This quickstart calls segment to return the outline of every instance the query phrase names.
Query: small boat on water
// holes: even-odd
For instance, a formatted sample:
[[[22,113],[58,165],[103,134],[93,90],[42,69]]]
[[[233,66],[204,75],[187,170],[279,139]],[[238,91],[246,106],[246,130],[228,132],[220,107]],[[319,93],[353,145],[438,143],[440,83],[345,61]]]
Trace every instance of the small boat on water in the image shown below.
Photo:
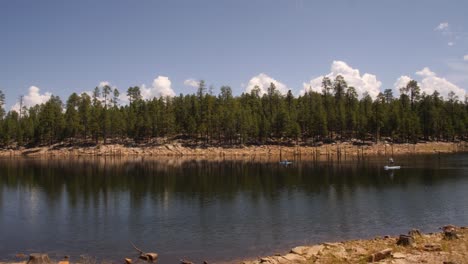
[[[288,165],[292,164],[292,161],[284,160],[283,160],[279,162],[279,164],[284,165]]]
[[[394,161],[392,157],[389,160],[389,164],[391,165],[385,165],[384,168],[386,170],[394,170],[402,168],[400,167],[402,166],[398,166],[394,165]]]
[[[384,166],[384,169],[387,170],[394,170],[399,169],[402,167],[400,166],[386,166],[388,165]]]

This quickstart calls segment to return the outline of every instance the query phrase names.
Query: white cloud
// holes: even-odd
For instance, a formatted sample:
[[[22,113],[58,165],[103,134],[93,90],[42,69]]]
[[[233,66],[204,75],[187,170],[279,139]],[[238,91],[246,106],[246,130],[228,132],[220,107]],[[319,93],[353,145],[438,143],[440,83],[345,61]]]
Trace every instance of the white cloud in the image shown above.
[[[199,81],[198,81],[194,79],[188,79],[184,81],[184,85],[186,86],[197,87],[199,86]]]
[[[331,68],[331,72],[328,74],[323,76],[323,75],[311,80],[307,83],[303,83],[303,88],[299,94],[303,94],[311,89],[312,91],[321,92],[322,90],[321,84],[323,77],[329,77],[332,81],[339,75],[343,76],[348,85],[354,87],[359,96],[362,96],[366,91],[372,98],[376,98],[380,92],[380,88],[382,84],[379,80],[378,82],[376,75],[365,73],[361,75],[359,70],[355,69],[350,66],[345,62],[341,61],[333,61]]]
[[[264,73],[260,73],[260,74],[251,78],[247,85],[247,87],[245,90],[246,93],[250,93],[252,89],[257,85],[260,89],[260,93],[261,95],[267,93],[268,89],[272,83],[275,85],[277,90],[283,95],[287,93],[288,89],[288,87],[284,84],[276,80]]]
[[[453,42],[448,42],[448,46],[454,46],[456,44]]]
[[[144,100],[150,100],[155,97],[159,98],[160,97],[175,96],[175,92],[173,90],[171,86],[171,82],[169,78],[165,76],[159,76],[154,79],[152,85],[148,88],[144,83],[140,87],[140,94]],[[119,104],[125,105],[129,103],[129,99],[127,95],[127,91],[119,91],[120,93],[118,98],[119,100]],[[112,89],[116,89],[116,86],[112,86],[110,82],[106,81],[101,81],[98,86],[101,90],[101,95],[98,99],[103,102],[105,97],[102,97],[102,88],[106,85],[110,86]],[[92,97],[93,91],[86,91],[82,92],[85,93]]]
[[[468,54],[466,55],[464,55],[463,59],[465,60],[463,61],[468,61]]]
[[[443,31],[448,30],[449,26],[449,23],[447,22],[443,22],[439,24],[434,30],[439,31]]]
[[[408,76],[404,75],[405,76],[400,76],[394,84],[393,94],[396,96],[398,96],[400,93],[400,88],[405,87],[408,83],[408,82],[412,80],[412,78]]]
[[[430,68],[426,67],[421,70],[416,72],[416,75],[420,76],[422,79],[418,80],[421,91],[427,94],[431,94],[437,90],[443,98],[447,98],[449,92],[453,91],[461,100],[466,96],[466,91],[446,79],[442,77],[437,76],[437,74],[429,69]],[[395,83],[395,92],[399,95],[399,88],[405,86],[412,79],[407,76],[401,76]]]
[[[429,67],[425,67],[421,70],[416,72],[416,76],[417,75],[424,77],[429,77],[437,75],[428,68]]]
[[[147,100],[151,99],[155,97],[165,97],[169,96],[171,97],[175,96],[175,93],[171,86],[171,82],[169,78],[165,76],[159,76],[153,80],[152,86],[148,88],[144,85],[142,85],[141,90],[141,94],[143,99]]]
[[[29,90],[27,95],[24,95],[23,100],[23,106],[27,107],[27,108],[42,104],[48,101],[50,98],[52,94],[48,92],[47,92],[43,94],[40,93],[40,88],[39,88],[35,86],[30,86]],[[20,103],[18,101],[16,104],[12,106],[11,110],[18,111],[19,111],[20,107]]]
[[[102,81],[100,82],[98,87],[101,88],[102,88],[107,85],[107,86],[111,86],[110,82],[106,81]]]

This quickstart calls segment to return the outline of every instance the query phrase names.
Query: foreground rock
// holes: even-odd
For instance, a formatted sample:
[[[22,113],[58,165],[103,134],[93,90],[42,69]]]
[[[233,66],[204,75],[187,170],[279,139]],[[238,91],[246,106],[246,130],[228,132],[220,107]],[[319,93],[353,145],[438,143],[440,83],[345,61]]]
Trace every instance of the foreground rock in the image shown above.
[[[450,226],[454,228],[443,228],[443,232],[432,234],[423,234],[419,231],[411,230],[405,237],[409,238],[412,242],[404,245],[396,245],[401,237],[385,237],[368,240],[356,240],[337,243],[324,243],[319,245],[295,247],[286,255],[265,257],[255,260],[240,262],[244,264],[277,264],[296,263],[300,264],[311,263],[325,264],[344,263],[366,263],[366,262],[403,264],[424,263],[458,263],[456,264],[468,263],[468,229]],[[457,235],[457,239],[447,239],[446,234],[447,230]]]

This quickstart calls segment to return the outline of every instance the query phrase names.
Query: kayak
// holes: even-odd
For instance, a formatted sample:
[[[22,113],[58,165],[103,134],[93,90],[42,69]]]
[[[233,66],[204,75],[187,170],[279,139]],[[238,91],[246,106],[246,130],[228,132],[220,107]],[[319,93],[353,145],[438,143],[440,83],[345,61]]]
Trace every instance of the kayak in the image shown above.
[[[285,161],[280,161],[279,164],[283,165],[287,165],[292,164],[292,161],[291,161],[283,160]]]
[[[392,170],[399,169],[402,167],[400,166],[384,166],[384,169],[387,170]]]

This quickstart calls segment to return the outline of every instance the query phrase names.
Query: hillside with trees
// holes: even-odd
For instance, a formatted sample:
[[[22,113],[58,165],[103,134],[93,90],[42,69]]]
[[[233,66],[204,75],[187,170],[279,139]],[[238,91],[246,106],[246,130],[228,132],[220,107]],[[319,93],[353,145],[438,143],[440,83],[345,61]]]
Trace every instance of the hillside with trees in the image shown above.
[[[0,143],[3,148],[11,147],[49,145],[65,141],[77,144],[134,142],[143,143],[159,138],[167,140],[180,139],[207,145],[264,144],[287,142],[310,144],[319,141],[325,141],[357,139],[378,141],[384,139],[394,142],[416,142],[420,140],[443,141],[466,140],[468,136],[468,104],[466,98],[457,98],[453,92],[443,99],[437,91],[432,94],[421,93],[418,83],[413,80],[400,89],[400,96],[395,98],[390,88],[386,90],[374,99],[366,94],[359,98],[355,88],[348,85],[342,76],[337,76],[334,80],[324,77],[321,93],[311,91],[295,98],[291,91],[283,96],[272,83],[265,94],[261,94],[261,89],[257,86],[249,93],[243,93],[239,96],[234,96],[229,86],[222,86],[218,95],[207,89],[204,81],[200,81],[197,93],[171,97],[143,100],[138,86],[131,87],[126,91],[130,102],[124,105],[119,104],[119,91],[108,86],[101,88],[95,88],[91,95],[72,93],[64,103],[58,96],[52,96],[46,103],[28,108],[22,106],[19,111],[5,111],[4,107],[5,97],[0,90]]]

